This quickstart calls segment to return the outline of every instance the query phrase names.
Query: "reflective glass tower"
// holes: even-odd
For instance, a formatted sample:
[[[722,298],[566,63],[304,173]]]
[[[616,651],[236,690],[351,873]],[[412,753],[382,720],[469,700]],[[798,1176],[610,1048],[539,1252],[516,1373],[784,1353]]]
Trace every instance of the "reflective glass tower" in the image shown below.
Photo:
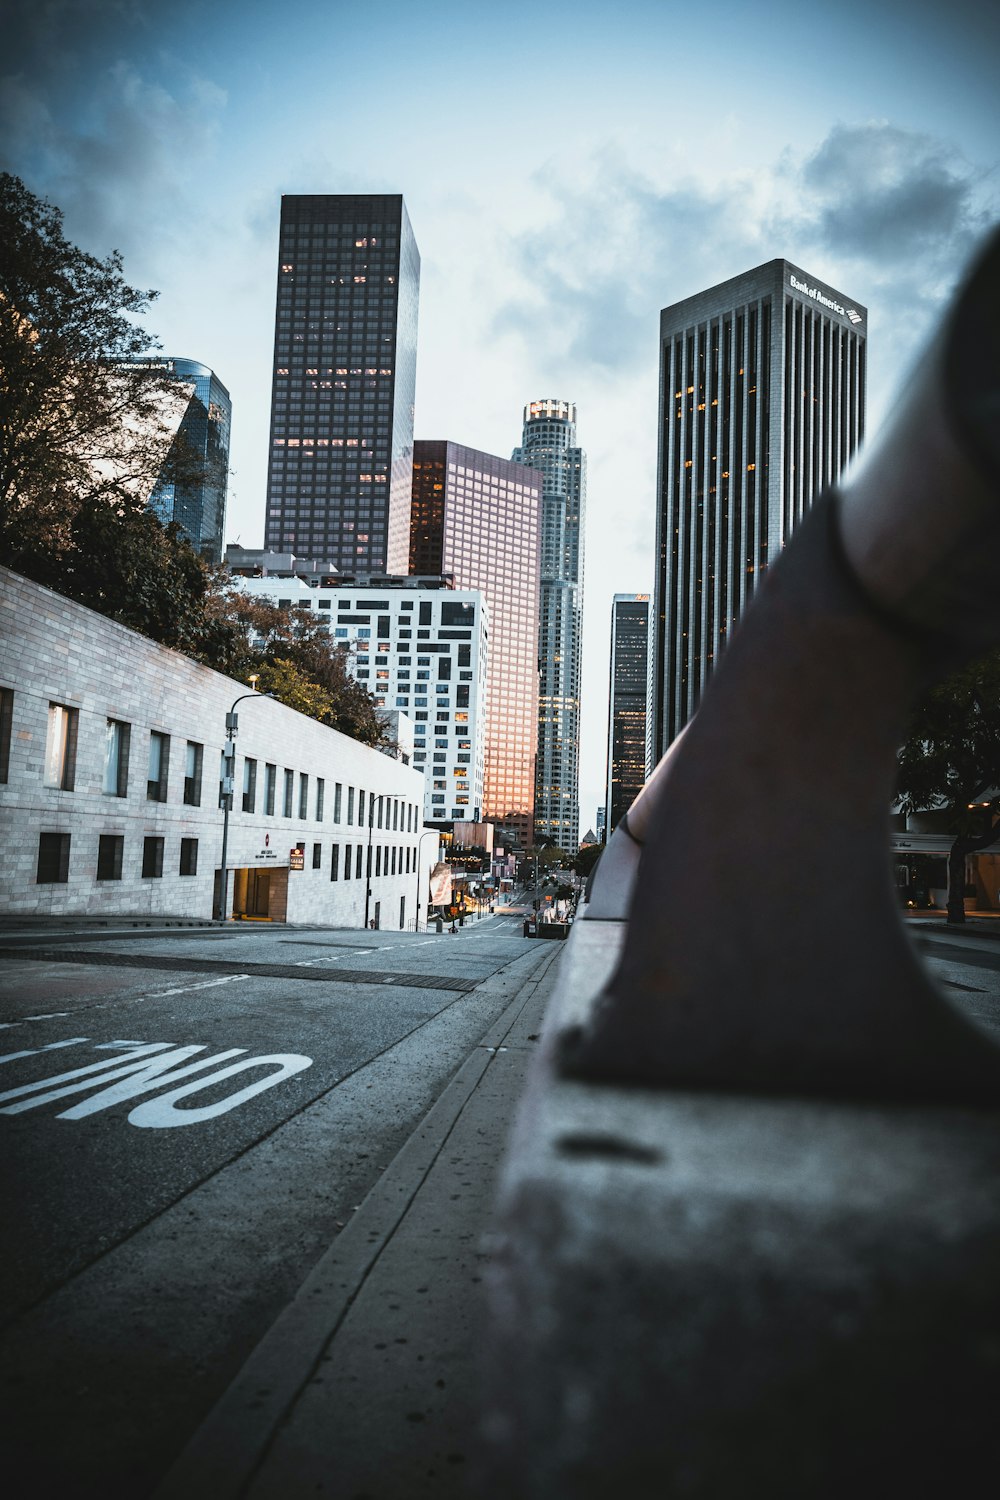
[[[408,557],[420,257],[401,195],[287,195],[282,198],[277,291],[265,548],[331,561],[341,571],[406,573]]]
[[[202,470],[199,478],[182,481],[164,479],[153,488],[148,504],[164,523],[177,522],[198,553],[211,562],[221,562],[228,486],[231,415],[231,399],[228,390],[210,368],[191,359],[144,355],[137,363],[163,373],[187,387],[191,393],[178,409],[179,418],[174,441],[183,443]]]
[[[608,837],[645,783],[649,625],[650,599],[648,594],[615,594],[612,607],[606,819],[605,827]]]
[[[513,830],[523,849],[533,841],[538,698],[538,610],[540,567],[540,515],[542,480],[538,474],[525,466],[451,442],[420,440],[414,446],[410,573],[451,573],[457,588],[481,590],[488,604],[490,627],[486,704],[483,819]]]
[[[661,314],[657,543],[651,671],[649,755],[651,769],[694,712],[718,657],[765,570],[815,497],[837,478],[861,440],[864,430],[867,310],[786,260],[777,259],[664,309]]]
[[[586,473],[586,454],[576,443],[576,404],[542,399],[524,408],[522,443],[511,455],[514,461],[540,470],[542,479],[541,576],[539,616],[539,697],[535,808],[535,839],[551,839],[560,848],[575,855],[579,844],[579,736]]]

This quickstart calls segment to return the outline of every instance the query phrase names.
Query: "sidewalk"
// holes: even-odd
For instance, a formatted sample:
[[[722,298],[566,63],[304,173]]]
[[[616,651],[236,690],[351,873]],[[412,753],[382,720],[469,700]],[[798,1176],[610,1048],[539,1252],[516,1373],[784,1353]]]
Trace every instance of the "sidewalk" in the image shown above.
[[[483,1039],[250,1358],[154,1493],[156,1500],[289,1500],[312,1494],[371,1500],[456,1500],[465,1494],[476,1427],[483,1271],[488,1255],[482,1243],[503,1150],[555,978],[562,945],[543,945],[507,1009]]]

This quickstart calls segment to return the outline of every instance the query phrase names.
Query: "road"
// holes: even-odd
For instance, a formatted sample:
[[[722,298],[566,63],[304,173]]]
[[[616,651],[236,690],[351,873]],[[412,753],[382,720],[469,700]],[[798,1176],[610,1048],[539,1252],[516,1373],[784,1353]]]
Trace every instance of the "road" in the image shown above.
[[[0,1109],[5,1217],[0,1254],[0,1394],[8,1472],[31,1472],[34,1496],[142,1497],[150,1490],[479,1040],[550,945],[523,939],[521,912],[468,923],[454,935],[354,932],[249,926],[229,929],[48,932],[0,938]],[[951,999],[978,1023],[1000,1038],[1000,941],[923,926],[914,935]]]
[[[499,915],[442,935],[270,928],[32,934],[16,942],[0,933],[0,1091],[5,1229],[0,1250],[0,1386],[8,1468],[32,1473],[34,1495],[144,1495],[513,994],[541,947],[522,938],[521,917]]]

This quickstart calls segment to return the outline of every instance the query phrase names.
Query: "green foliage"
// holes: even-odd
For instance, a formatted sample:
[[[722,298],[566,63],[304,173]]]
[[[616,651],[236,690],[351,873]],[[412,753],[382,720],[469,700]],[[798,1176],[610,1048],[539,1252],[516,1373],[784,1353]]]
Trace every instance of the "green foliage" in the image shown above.
[[[572,865],[573,870],[579,875],[586,878],[592,871],[604,849],[604,845],[589,845],[580,849]]]
[[[262,684],[266,669],[282,664],[282,671],[291,665],[301,681],[311,684],[318,692],[315,709],[300,709],[364,744],[389,747],[387,729],[370,693],[348,673],[348,647],[332,643],[327,626],[310,612],[281,609],[271,601],[224,588],[225,573],[219,575],[207,601],[207,622],[199,659],[221,671],[245,681],[254,672],[261,673]]]
[[[905,814],[935,809],[943,813],[954,841],[949,856],[948,922],[964,922],[965,855],[991,846],[1000,836],[1000,650],[995,650],[959,670],[927,692],[913,714],[909,734],[898,755],[899,770],[897,787],[900,808]]]
[[[277,658],[261,663],[256,690],[272,695],[281,702],[303,714],[321,720],[327,720],[332,708],[332,700],[330,694],[309,679],[291,659]]]
[[[34,196],[17,177],[0,172],[0,561],[21,573],[241,681],[259,672],[261,690],[369,745],[387,745],[387,734],[370,693],[348,673],[346,652],[333,644],[319,622],[228,591],[225,570],[209,568],[174,523],[164,526],[146,504],[158,481],[181,486],[198,481],[201,467],[175,432],[189,389],[161,370],[134,361],[158,342],[137,324],[157,294],[128,286],[117,251],[101,261],[65,239],[60,209]]]
[[[1000,650],[994,650],[936,685],[920,701],[912,718],[908,738],[899,752],[898,792],[904,813],[940,808],[948,813],[951,830],[958,836],[982,831],[982,809],[976,805],[988,800],[994,813],[1000,810],[1000,697]]]

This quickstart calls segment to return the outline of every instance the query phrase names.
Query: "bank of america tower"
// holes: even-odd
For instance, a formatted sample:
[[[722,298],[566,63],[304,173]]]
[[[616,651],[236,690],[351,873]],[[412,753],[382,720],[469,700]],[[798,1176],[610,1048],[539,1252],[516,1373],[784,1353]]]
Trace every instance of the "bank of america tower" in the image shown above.
[[[417,324],[420,258],[401,195],[285,195],[281,204],[265,547],[331,563],[341,571],[405,574],[408,570]]]
[[[658,512],[649,735],[650,769],[691,717],[731,633],[767,569],[820,492],[835,481],[859,445],[864,432],[867,309],[787,260],[778,258],[664,309],[661,314]]]
[[[542,476],[541,575],[539,610],[539,685],[535,807],[535,841],[548,840],[575,856],[579,846],[579,751],[586,458],[576,441],[576,404],[555,400],[539,400],[524,407],[522,443],[512,454],[513,461],[539,470]]]

